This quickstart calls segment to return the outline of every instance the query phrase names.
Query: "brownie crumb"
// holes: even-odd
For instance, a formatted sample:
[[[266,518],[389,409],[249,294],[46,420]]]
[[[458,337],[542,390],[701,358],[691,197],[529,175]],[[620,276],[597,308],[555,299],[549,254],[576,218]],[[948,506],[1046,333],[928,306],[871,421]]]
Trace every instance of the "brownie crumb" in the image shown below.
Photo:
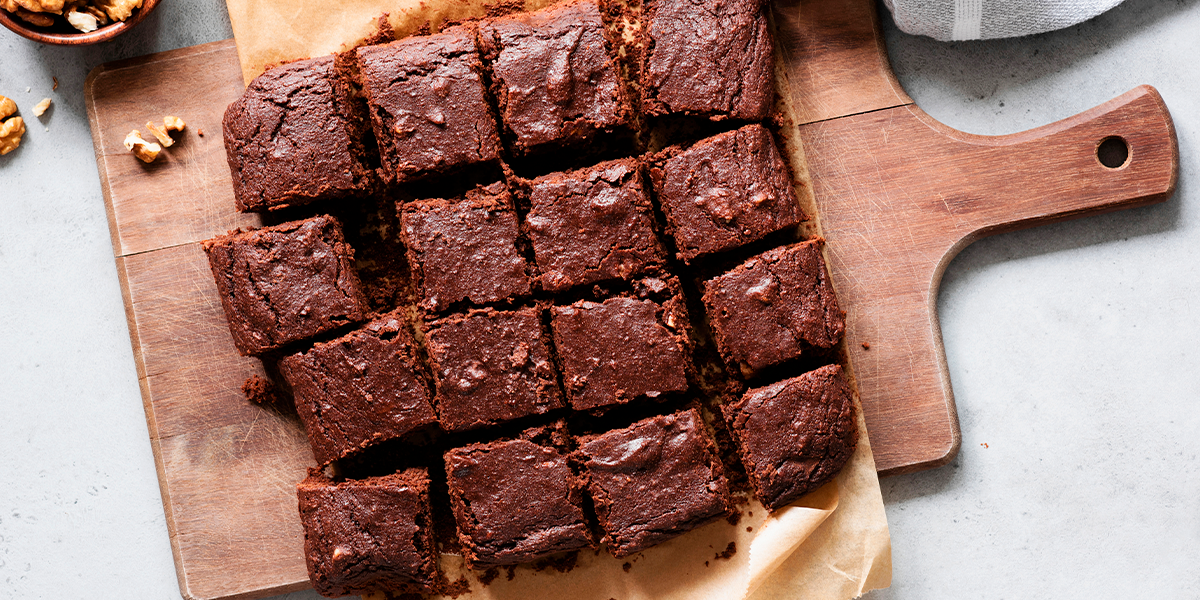
[[[751,532],[753,531],[753,527],[751,526],[747,526],[746,529],[747,532]]]
[[[516,565],[510,565],[506,567],[507,574],[506,572],[506,581],[512,581],[515,577]]]
[[[861,345],[864,350],[869,350],[871,346],[870,345],[868,342],[862,342],[862,344]]]
[[[723,552],[717,553],[714,558],[714,560],[727,560],[731,558],[736,552],[736,546],[735,542],[731,541]]]
[[[742,513],[738,510],[734,510],[726,517],[726,521],[731,525],[736,526],[740,521],[742,517]]]
[[[438,596],[447,596],[451,598],[456,598],[461,595],[466,594],[470,592],[470,584],[465,576],[461,576],[457,579],[453,581],[449,581],[445,574],[440,574],[439,578],[435,583],[433,593]],[[417,596],[423,600],[426,596]]]
[[[624,572],[628,572],[632,569],[632,564],[630,562],[627,562],[623,563],[622,568]]]
[[[280,403],[279,390],[272,381],[254,374],[241,385],[241,390],[248,401],[254,404],[265,407],[278,407]]]
[[[499,575],[499,567],[492,567],[485,570],[483,574],[479,576],[479,580],[482,585],[487,586],[491,584]]]

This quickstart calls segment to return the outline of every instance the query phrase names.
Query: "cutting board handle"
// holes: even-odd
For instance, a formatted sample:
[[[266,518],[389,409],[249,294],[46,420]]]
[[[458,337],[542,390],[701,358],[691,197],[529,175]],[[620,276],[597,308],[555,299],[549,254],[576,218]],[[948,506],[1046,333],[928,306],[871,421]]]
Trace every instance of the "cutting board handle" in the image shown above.
[[[1021,133],[999,136],[978,136],[960,132],[935,121],[914,106],[909,108],[925,123],[967,147],[952,148],[954,155],[973,157],[970,188],[975,191],[945,200],[945,211],[969,229],[947,258],[977,237],[1078,217],[1161,202],[1174,194],[1178,177],[1178,145],[1172,119],[1158,91],[1144,84],[1108,102],[1067,119]]]

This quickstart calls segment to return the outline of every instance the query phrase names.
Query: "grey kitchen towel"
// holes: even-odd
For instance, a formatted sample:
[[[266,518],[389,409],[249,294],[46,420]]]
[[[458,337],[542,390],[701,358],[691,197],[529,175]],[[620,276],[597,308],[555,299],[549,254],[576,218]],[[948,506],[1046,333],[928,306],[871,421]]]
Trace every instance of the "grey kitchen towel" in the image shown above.
[[[1033,34],[1068,27],[1092,18],[1116,6],[1123,0],[884,0],[900,29],[911,34],[924,35],[943,41],[1004,38]]]

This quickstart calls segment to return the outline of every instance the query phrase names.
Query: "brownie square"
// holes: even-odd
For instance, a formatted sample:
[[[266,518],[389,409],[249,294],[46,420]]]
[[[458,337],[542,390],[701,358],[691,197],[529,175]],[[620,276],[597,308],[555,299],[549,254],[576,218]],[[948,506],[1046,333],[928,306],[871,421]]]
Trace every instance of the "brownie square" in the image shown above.
[[[761,369],[800,356],[805,344],[821,348],[830,348],[839,342],[845,329],[845,319],[829,280],[822,254],[823,240],[814,240],[773,249],[753,257],[726,273],[705,282],[703,299],[719,351],[731,367],[738,367],[748,376]]]
[[[254,79],[240,98],[227,107],[223,120],[223,135],[237,206],[240,211],[261,211],[305,204],[319,200],[342,198],[371,190],[376,182],[376,172],[370,163],[374,162],[363,142],[367,130],[365,110],[354,102],[347,83],[335,75],[333,55],[277,66]]]
[[[598,134],[629,130],[631,108],[607,39],[599,8],[593,0],[578,0],[531,13],[521,13],[479,22],[480,49],[491,68],[494,94],[512,151],[519,156],[546,151],[559,151],[564,146],[580,147]]]
[[[770,511],[777,510],[827,482],[838,473],[853,454],[858,438],[855,408],[850,387],[839,365],[830,365],[768,386],[748,390],[739,400],[721,407],[758,500]]]
[[[528,430],[517,439],[475,444],[451,450],[444,454],[449,493],[465,558],[472,568],[528,562],[554,553],[594,546],[582,507],[582,484],[570,469],[565,449],[566,439],[564,428],[560,425]]]
[[[531,183],[530,200],[531,207],[525,222],[525,231],[533,249],[542,288],[555,293],[572,287],[612,279],[624,279],[664,267],[666,253],[654,232],[653,208],[644,188],[637,162],[631,158],[598,164],[590,168],[539,177]]]
[[[690,344],[687,337],[687,317],[682,298],[677,296],[663,304],[647,299],[616,297],[600,302],[582,300],[570,305],[552,307],[552,329],[565,389],[571,405],[577,411],[628,403],[641,398],[659,399],[664,394],[687,391]]]
[[[749,125],[739,129],[714,136],[696,143],[689,148],[675,147],[660,153],[650,171],[654,187],[667,220],[667,231],[675,240],[680,259],[688,263],[700,256],[741,246],[802,222],[806,217],[799,208],[788,170],[770,132],[761,125]]]
[[[400,206],[402,235],[407,247],[407,254],[422,309],[434,312],[444,312],[457,302],[465,301],[477,305],[499,302],[531,293],[529,265],[517,249],[518,222],[511,195],[502,182],[467,192],[465,198],[449,201],[439,199],[415,202]]]
[[[386,476],[335,483],[314,469],[297,487],[298,504],[304,533],[304,551],[310,578],[316,591],[326,597],[336,597],[380,590],[396,593],[430,592],[438,578],[437,551],[431,531],[430,480],[426,470],[414,468]]]
[[[618,558],[635,553],[695,528],[731,510],[728,484],[714,442],[697,410],[693,409],[673,414],[645,419],[626,428],[581,438],[577,453],[599,522],[605,533],[604,541],[613,555]]]
[[[651,115],[686,114],[714,119],[762,120],[766,117],[773,101],[774,67],[773,48],[765,13],[766,0],[644,0],[641,19],[639,75],[642,112]]]
[[[403,318],[402,308],[333,341],[316,344],[306,352],[286,357],[279,362],[279,370],[293,391],[297,411],[305,427],[317,462],[323,465],[385,440],[399,438],[435,422],[434,410],[430,403],[430,391],[415,353],[415,344]]]
[[[239,230],[203,242],[236,347],[242,355],[257,355],[365,319],[367,305],[354,269],[353,249],[345,243],[340,223],[331,216],[319,216],[305,220],[247,231]]]
[[[485,99],[485,87],[481,74],[483,67],[477,50],[473,25],[450,27],[435,35],[410,37],[384,45],[359,47],[356,51],[359,83],[367,100],[385,174],[399,183],[457,171],[472,165],[493,163],[498,159],[501,145],[494,117]]]
[[[428,324],[424,335],[437,387],[437,409],[440,423],[447,431],[461,431],[500,423],[525,416],[544,413],[564,406],[550,352],[549,336],[542,323],[542,311],[537,308],[523,308],[512,311],[499,311],[489,308],[472,310],[465,314],[452,315]]]

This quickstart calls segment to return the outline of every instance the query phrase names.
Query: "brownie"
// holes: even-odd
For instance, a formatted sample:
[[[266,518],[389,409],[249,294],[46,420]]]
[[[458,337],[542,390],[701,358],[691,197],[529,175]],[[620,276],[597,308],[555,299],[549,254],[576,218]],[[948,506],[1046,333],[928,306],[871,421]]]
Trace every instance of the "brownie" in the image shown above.
[[[645,419],[626,428],[581,438],[577,455],[601,526],[605,533],[604,541],[613,555],[619,558],[642,550],[695,528],[704,523],[731,512],[729,488],[714,442],[697,410],[692,409],[673,414]]]
[[[774,95],[774,60],[772,43],[765,14],[766,0],[643,0],[642,28],[640,34],[639,86],[641,90],[641,110],[648,115],[684,114],[714,119],[763,120],[768,114]]]
[[[758,500],[769,510],[774,511],[790,503],[832,479],[842,468],[854,452],[858,438],[855,409],[851,389],[844,376],[840,365],[828,365],[807,373],[767,386],[749,390],[738,400],[721,407]]]
[[[499,423],[564,407],[564,402],[557,381],[557,374],[551,359],[549,337],[542,323],[542,310],[535,308],[523,308],[512,311],[499,311],[487,308],[449,316],[428,324],[425,335],[431,366],[437,385],[437,407],[439,422],[447,431],[461,431]]]
[[[407,247],[407,254],[422,309],[434,312],[444,312],[456,303],[466,301],[475,305],[494,303],[530,294],[529,264],[517,249],[518,222],[511,195],[502,182],[469,191],[464,198],[449,201],[440,199],[414,202],[400,206],[402,235]]]
[[[298,414],[304,424],[317,462],[323,465],[385,440],[400,438],[435,422],[435,414],[430,402],[430,391],[415,353],[415,344],[404,320],[404,309],[398,309],[338,339],[316,344],[306,352],[286,357],[279,362],[279,370],[292,389]]]
[[[376,183],[374,160],[364,141],[368,132],[365,110],[353,102],[347,83],[335,76],[333,55],[277,66],[254,79],[240,98],[227,107],[223,120],[223,134],[237,208],[242,211],[261,211],[305,204],[318,200],[337,199],[368,192]]]
[[[477,50],[473,25],[448,27],[436,35],[410,37],[384,45],[360,47],[356,50],[358,79],[367,101],[385,175],[395,182],[413,181],[435,175],[445,175],[475,165],[496,163],[501,146],[495,120],[485,98],[485,85],[481,75],[483,67]]]
[[[203,243],[236,347],[244,355],[257,355],[365,319],[367,307],[354,268],[354,251],[345,243],[339,220],[329,216],[317,217],[254,230],[237,230]]]
[[[501,120],[509,138],[511,150],[518,155],[561,150],[564,145],[579,148],[599,134],[630,130],[631,108],[607,39],[599,8],[593,0],[578,0],[531,13],[520,13],[496,19],[487,19],[479,23],[480,49],[492,72],[493,88]]]
[[[688,263],[700,256],[741,246],[802,222],[806,217],[799,208],[788,170],[770,132],[761,125],[749,125],[736,130],[719,134],[696,143],[689,148],[673,147],[657,155],[650,172],[655,191],[667,220],[667,231],[674,238],[680,259]]]
[[[438,578],[437,551],[431,531],[430,480],[426,469],[413,468],[386,476],[335,483],[314,469],[304,481],[297,485],[298,504],[304,533],[304,552],[310,578],[316,591],[327,598],[381,590],[397,593],[431,592]]]
[[[527,562],[555,553],[595,546],[582,508],[582,483],[569,468],[565,434],[561,423],[555,426],[528,430],[517,439],[475,444],[447,451],[444,455],[449,494],[464,555],[472,569]]]
[[[718,348],[727,363],[748,375],[763,368],[800,356],[805,345],[828,349],[840,342],[845,328],[845,318],[830,282],[822,255],[823,239],[813,240],[776,248],[753,257],[728,272],[705,282],[703,299]]]
[[[665,263],[665,251],[655,235],[653,209],[645,191],[637,162],[631,158],[598,164],[590,168],[539,177],[531,183],[530,200],[531,207],[525,221],[525,231],[534,251],[534,257],[540,273],[538,281],[543,289],[556,292],[580,285],[611,279],[627,279],[634,275],[661,269]]]
[[[578,411],[628,403],[641,398],[660,399],[664,394],[687,391],[690,344],[687,337],[687,318],[682,299],[678,296],[662,304],[652,300],[619,296],[599,302],[580,300],[571,305],[552,307],[553,337],[563,377],[563,384],[571,406]]]

